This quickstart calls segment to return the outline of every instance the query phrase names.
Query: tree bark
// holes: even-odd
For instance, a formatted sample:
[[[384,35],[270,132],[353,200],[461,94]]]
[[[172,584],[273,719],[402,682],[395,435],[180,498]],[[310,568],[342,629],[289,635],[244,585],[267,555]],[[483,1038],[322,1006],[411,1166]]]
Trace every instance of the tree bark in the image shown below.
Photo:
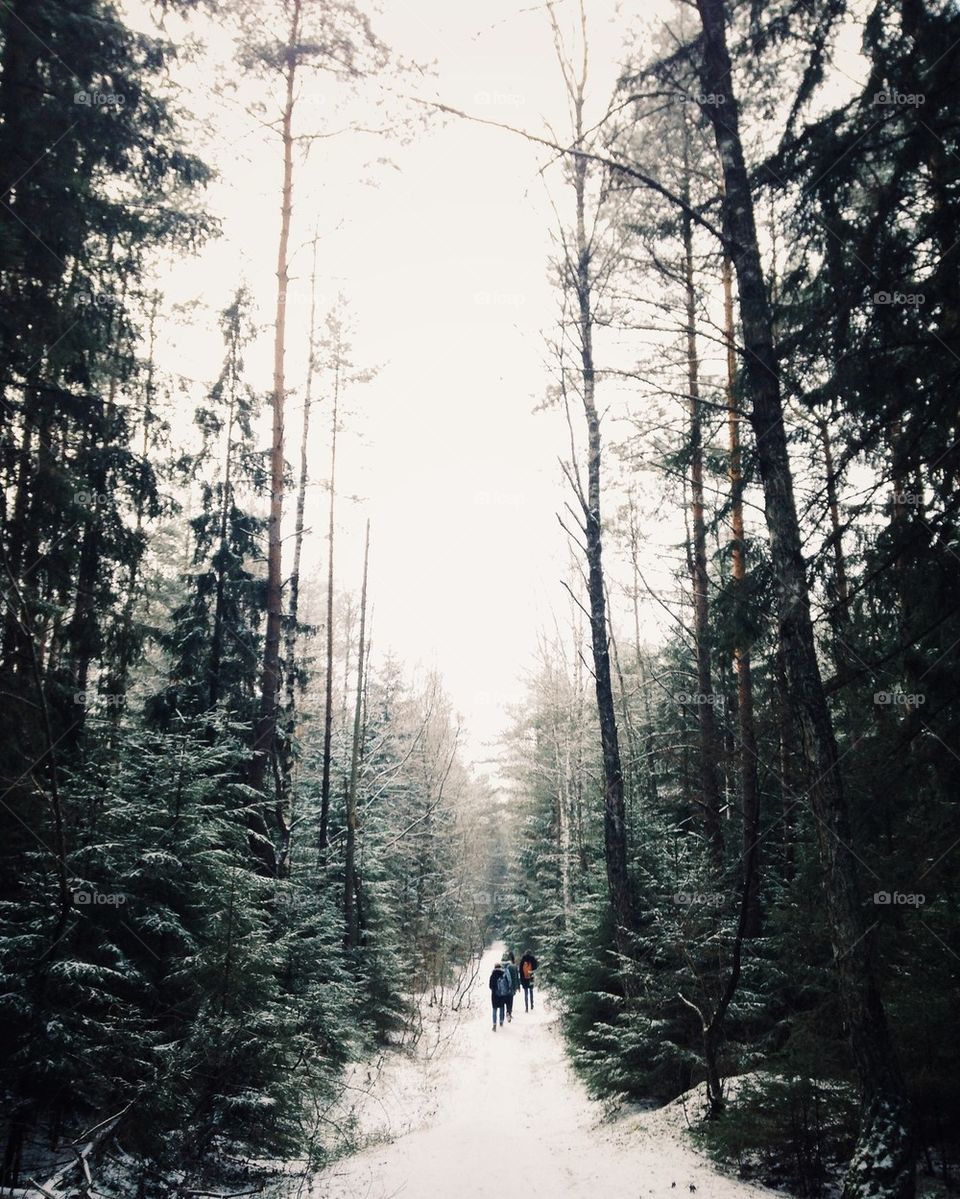
[[[710,627],[703,471],[702,422],[696,325],[696,296],[694,271],[692,222],[685,212],[681,217],[684,255],[684,277],[689,424],[691,545],[690,561],[697,678],[696,710],[699,734],[699,764],[700,792],[695,801],[700,811],[708,848],[714,869],[720,873],[724,864],[724,842],[721,815],[721,799],[717,765],[720,758],[711,667]],[[683,195],[689,205],[688,129],[684,118],[683,139],[684,178]]]
[[[324,724],[322,762],[321,801],[319,839],[321,852],[329,847],[329,816],[331,783],[333,704],[334,636],[334,564],[336,463],[339,397],[340,363],[338,345],[334,371],[334,384],[331,426],[331,442],[328,527],[327,599],[326,608],[326,658]]]
[[[753,707],[751,647],[741,631],[733,654],[737,683],[738,753],[740,795],[742,807],[742,876],[747,895],[743,936],[749,939],[759,935],[761,927],[759,884],[760,795],[758,773],[758,760]],[[732,579],[735,591],[738,629],[742,630],[745,606],[746,552],[743,501],[743,484],[739,410],[737,406],[736,386],[737,372],[732,267],[729,256],[725,254],[722,263],[726,352],[729,463],[732,539],[731,545]]]
[[[289,582],[289,600],[285,631],[285,706],[283,743],[280,761],[280,789],[277,818],[282,830],[282,839],[278,859],[278,869],[281,876],[289,870],[290,854],[290,830],[292,818],[297,724],[297,675],[296,656],[299,631],[299,606],[301,563],[305,529],[305,504],[309,473],[308,443],[316,358],[315,334],[317,237],[314,236],[307,365],[301,429],[299,473],[296,505],[293,558]]]
[[[275,325],[272,399],[271,498],[269,517],[266,592],[266,631],[262,673],[260,711],[255,733],[249,780],[251,788],[258,793],[263,791],[268,761],[275,748],[280,677],[280,649],[283,621],[282,601],[282,520],[285,477],[284,439],[286,308],[289,277],[288,265],[293,189],[293,144],[292,120],[296,101],[295,87],[302,0],[292,0],[290,28],[285,69],[285,97],[282,118],[283,167],[280,232],[277,260],[277,295]],[[277,869],[276,853],[262,810],[251,809],[251,845],[255,858],[266,873],[275,876]]]
[[[220,696],[225,616],[229,514],[232,504],[233,480],[233,433],[236,415],[237,393],[240,383],[238,367],[239,345],[239,326],[231,329],[231,342],[229,346],[228,384],[229,394],[224,456],[222,470],[222,488],[219,518],[219,549],[217,557],[214,616],[210,647],[208,702],[211,709],[217,705]]]
[[[366,616],[370,527],[369,519],[366,525],[360,619],[352,748],[349,781],[346,790],[346,819],[344,893],[344,943],[346,948],[357,946],[359,939],[356,900],[356,851],[357,799],[362,733]]]
[[[601,741],[604,784],[604,851],[607,881],[615,928],[615,945],[622,960],[629,961],[632,952],[631,939],[635,921],[628,869],[624,782],[612,683],[602,551],[601,494],[602,449],[600,423],[595,394],[596,376],[593,348],[593,305],[592,248],[586,232],[586,191],[588,159],[579,152],[573,159],[571,173],[575,202],[574,245],[567,251],[566,270],[576,302],[576,321],[579,338],[581,395],[587,430],[587,489],[585,495],[577,480],[578,498],[583,511],[592,652]],[[588,58],[585,15],[582,4],[580,9],[583,55],[579,73],[567,60],[552,4],[546,5],[573,118],[573,144],[579,151],[584,143],[584,108]],[[630,994],[631,984],[629,970],[620,970],[625,992]]]
[[[817,660],[800,531],[793,491],[771,317],[757,237],[753,201],[739,129],[739,115],[726,36],[726,6],[722,0],[696,0],[703,28],[700,68],[702,88],[717,99],[708,106],[724,176],[723,227],[738,280],[744,348],[743,371],[764,494],[773,565],[778,581],[780,630],[791,700],[800,725],[824,877],[824,888],[841,999],[863,1097],[860,1135],[844,1188],[845,1199],[909,1199],[915,1191],[915,1160],[906,1097],[874,971],[870,933],[866,924],[835,740]]]

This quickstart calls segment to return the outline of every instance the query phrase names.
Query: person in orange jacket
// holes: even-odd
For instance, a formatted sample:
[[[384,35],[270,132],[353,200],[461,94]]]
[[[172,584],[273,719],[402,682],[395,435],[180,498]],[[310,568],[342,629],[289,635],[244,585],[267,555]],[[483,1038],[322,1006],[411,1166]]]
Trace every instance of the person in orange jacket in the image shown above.
[[[534,1003],[534,975],[538,965],[538,960],[528,948],[521,958],[519,965],[520,983],[523,989],[524,995],[525,1011],[533,1011]]]

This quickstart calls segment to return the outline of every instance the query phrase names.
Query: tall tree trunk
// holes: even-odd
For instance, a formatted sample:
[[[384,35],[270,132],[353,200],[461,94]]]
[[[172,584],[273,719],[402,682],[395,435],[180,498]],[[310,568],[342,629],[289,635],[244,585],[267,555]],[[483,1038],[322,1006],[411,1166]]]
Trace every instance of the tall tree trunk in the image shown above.
[[[332,754],[334,642],[334,553],[335,531],[336,462],[338,425],[340,365],[339,352],[335,365],[333,403],[332,408],[329,495],[326,625],[326,658],[324,724],[322,760],[321,802],[319,839],[321,852],[329,846],[329,819]]]
[[[691,578],[698,694],[696,705],[699,734],[700,793],[695,801],[700,810],[706,839],[714,868],[721,872],[724,864],[724,850],[718,765],[720,757],[716,723],[711,663],[710,628],[703,472],[702,422],[696,328],[696,296],[694,270],[692,222],[685,212],[682,218],[687,359],[692,543]],[[684,177],[684,198],[689,206],[688,130],[684,116],[683,143]]]
[[[743,503],[743,483],[739,409],[736,391],[737,371],[732,266],[729,256],[724,253],[722,265],[726,351],[726,391],[728,416],[729,474],[731,491],[732,559],[732,578],[736,596],[737,641],[733,656],[737,682],[738,756],[740,793],[742,808],[742,877],[747,896],[742,936],[748,939],[759,935],[761,923],[759,880],[760,797],[757,746],[753,709],[751,647],[743,631],[745,615],[746,550]]]
[[[361,600],[354,717],[350,772],[346,795],[346,825],[344,881],[344,942],[346,949],[357,945],[359,937],[356,914],[356,850],[357,800],[362,732],[367,591],[370,530],[369,518],[366,525]]]
[[[758,244],[753,201],[739,129],[739,115],[726,36],[726,6],[723,0],[696,0],[703,28],[700,73],[704,92],[717,98],[708,108],[724,173],[723,226],[737,276],[744,344],[743,371],[763,486],[773,565],[778,580],[780,629],[791,699],[801,728],[819,847],[824,870],[824,888],[842,1005],[863,1095],[860,1135],[844,1188],[845,1199],[911,1199],[915,1190],[915,1159],[906,1098],[877,983],[856,864],[831,719],[824,693],[816,653],[799,523],[795,505],[771,315]]]
[[[308,443],[316,359],[316,269],[318,236],[314,235],[307,367],[301,428],[299,474],[297,493],[294,535],[293,559],[289,582],[289,600],[285,631],[285,712],[282,751],[280,757],[280,786],[278,821],[283,831],[278,860],[279,873],[285,874],[289,867],[290,849],[290,831],[294,800],[293,794],[296,747],[297,670],[296,657],[299,628],[299,606],[301,563],[305,528],[305,504],[309,473]]]
[[[289,279],[288,266],[293,187],[293,138],[292,123],[296,100],[295,86],[302,0],[292,0],[290,29],[285,70],[285,97],[282,118],[283,169],[280,232],[277,259],[277,295],[275,325],[272,402],[271,499],[269,516],[266,593],[266,630],[262,673],[260,711],[255,733],[249,780],[254,792],[263,792],[268,761],[275,747],[280,676],[280,648],[283,622],[282,567],[282,521],[285,475],[284,441],[286,306]],[[251,845],[255,857],[266,873],[275,875],[277,870],[276,852],[262,810],[251,807]]]
[[[214,615],[210,647],[208,704],[212,710],[218,703],[221,685],[221,673],[224,636],[229,515],[232,504],[233,475],[232,470],[233,437],[239,381],[237,357],[238,351],[237,340],[239,329],[234,329],[232,342],[229,353],[229,395],[224,456],[221,475],[222,487],[219,517],[219,548],[217,556]]]
[[[779,745],[779,774],[781,786],[781,814],[780,819],[782,854],[782,878],[788,883],[794,881],[796,865],[795,838],[795,812],[797,804],[796,731],[788,685],[782,644],[778,642],[775,657],[776,698],[775,703]]]
[[[647,797],[652,809],[658,803],[657,762],[657,750],[641,644],[639,602],[639,532],[636,525],[634,498],[632,493],[629,500],[629,528],[633,574],[632,596],[635,631],[635,662],[643,712],[644,736],[644,767]]]
[[[834,562],[834,586],[836,598],[836,625],[841,626],[847,622],[848,586],[842,539],[842,529],[840,519],[837,479],[834,463],[829,421],[824,418],[817,421],[823,452],[827,502],[831,531],[831,544]]]
[[[575,278],[581,347],[582,396],[588,436],[587,489],[584,507],[589,604],[595,685],[601,738],[604,781],[604,845],[607,880],[616,928],[616,946],[621,956],[629,959],[634,918],[627,863],[624,783],[612,683],[602,553],[601,492],[602,455],[600,421],[595,398],[595,370],[592,339],[593,321],[590,266],[591,254],[585,231],[586,160],[578,158],[574,165],[577,211]],[[577,119],[578,141],[582,136],[582,98]]]
[[[592,247],[586,231],[586,194],[588,159],[577,154],[571,167],[575,204],[574,244],[567,254],[566,270],[576,301],[577,332],[579,336],[581,397],[587,429],[587,490],[584,494],[577,474],[575,482],[584,518],[585,554],[588,566],[588,591],[594,676],[601,740],[604,783],[604,850],[607,882],[614,921],[616,949],[624,962],[630,959],[635,918],[627,862],[627,843],[624,783],[612,681],[602,551],[601,492],[602,455],[600,421],[595,398],[596,375],[593,347],[593,302]],[[588,59],[585,8],[580,4],[582,59],[579,69],[567,60],[553,4],[546,5],[559,61],[571,108],[574,147],[583,148],[585,135],[584,112]],[[632,990],[630,972],[620,972],[626,994]]]
[[[118,722],[124,705],[130,670],[134,656],[134,615],[140,594],[139,583],[145,540],[143,528],[145,517],[145,501],[141,486],[137,492],[135,503],[135,528],[136,550],[129,563],[121,628],[120,646],[114,671],[110,684],[110,692],[117,697],[114,707],[114,722]],[[155,291],[151,293],[147,331],[147,361],[143,392],[142,430],[140,449],[140,460],[143,465],[147,463],[150,450],[156,388],[155,381],[156,365],[155,360],[156,328],[162,294]]]

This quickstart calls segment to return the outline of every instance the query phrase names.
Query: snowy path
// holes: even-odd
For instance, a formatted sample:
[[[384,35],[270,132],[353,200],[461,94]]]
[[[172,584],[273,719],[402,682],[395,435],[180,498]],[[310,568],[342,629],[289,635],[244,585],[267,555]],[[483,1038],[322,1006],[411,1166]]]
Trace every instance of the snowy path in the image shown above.
[[[496,946],[485,954],[470,1005],[442,1055],[433,1059],[421,1084],[404,1097],[395,1085],[382,1101],[404,1119],[421,1118],[420,1126],[335,1164],[314,1180],[309,1199],[486,1199],[502,1193],[522,1194],[525,1199],[637,1199],[696,1193],[704,1199],[760,1199],[773,1193],[720,1175],[679,1136],[663,1113],[649,1112],[601,1125],[602,1107],[590,1100],[567,1064],[548,996],[538,993],[536,1012],[524,1014],[521,992],[515,999],[513,1023],[492,1034],[487,1003],[487,979],[501,947]]]

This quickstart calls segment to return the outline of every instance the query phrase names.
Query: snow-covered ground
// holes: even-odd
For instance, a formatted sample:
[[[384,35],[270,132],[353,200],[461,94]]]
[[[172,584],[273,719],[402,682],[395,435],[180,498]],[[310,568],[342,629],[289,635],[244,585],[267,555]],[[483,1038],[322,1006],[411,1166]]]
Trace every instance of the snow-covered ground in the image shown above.
[[[675,1106],[659,1111],[633,1113],[605,1122],[603,1107],[590,1099],[568,1065],[548,994],[538,990],[536,1011],[525,1015],[521,992],[515,999],[513,1022],[494,1034],[491,1030],[487,978],[503,947],[495,944],[485,955],[469,1003],[447,1030],[447,1039],[430,1057],[386,1067],[373,1081],[360,1121],[366,1133],[377,1142],[353,1156],[339,1160],[301,1190],[302,1199],[489,1199],[500,1194],[522,1194],[525,1199],[640,1199],[695,1191],[706,1199],[759,1199],[774,1193],[721,1175],[683,1138],[682,1116]]]

